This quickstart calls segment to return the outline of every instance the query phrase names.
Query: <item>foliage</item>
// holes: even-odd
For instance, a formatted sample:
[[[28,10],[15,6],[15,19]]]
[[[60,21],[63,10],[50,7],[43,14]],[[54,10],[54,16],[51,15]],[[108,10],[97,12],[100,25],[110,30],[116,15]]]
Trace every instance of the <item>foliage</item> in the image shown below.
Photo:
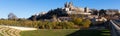
[[[68,29],[73,29],[74,27],[74,23],[70,22],[60,22],[56,25],[59,27],[56,28],[61,29],[59,28]]]
[[[90,26],[91,22],[89,19],[87,19],[82,22],[84,23],[82,23],[84,28],[88,28]]]
[[[92,11],[89,11],[93,14],[91,15],[98,15],[98,12],[100,12],[96,9],[89,9]]]
[[[17,16],[15,14],[11,13],[8,14],[8,19],[13,20],[17,20]]]
[[[58,9],[55,9],[48,11],[48,13],[42,15],[40,14],[36,16],[37,15],[29,17],[29,20],[34,20],[37,19],[35,20],[47,19],[51,19],[53,15],[57,15],[55,16],[60,17],[64,16],[62,17],[68,16],[68,15],[65,10],[61,8],[56,8]]]
[[[73,18],[73,22],[77,25],[81,25],[82,19],[83,18]]]
[[[107,11],[103,9],[99,10],[99,16],[103,16],[108,15],[106,13]]]
[[[83,21],[84,20],[80,18],[76,18],[72,21],[74,22],[67,21],[69,22],[57,22],[43,21],[38,21],[24,20],[0,20],[0,25],[4,25],[15,26],[19,26],[30,27],[34,27],[40,29],[75,29],[76,26],[74,25],[82,26],[89,27],[90,22],[91,23],[88,19]]]

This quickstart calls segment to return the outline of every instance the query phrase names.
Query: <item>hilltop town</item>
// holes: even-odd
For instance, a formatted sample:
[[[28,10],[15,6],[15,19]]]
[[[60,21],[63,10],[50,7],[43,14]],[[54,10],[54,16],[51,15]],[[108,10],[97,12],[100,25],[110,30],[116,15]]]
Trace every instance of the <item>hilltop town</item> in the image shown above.
[[[1,18],[0,21],[0,36],[22,36],[20,35],[25,36],[62,36],[60,35],[65,36],[112,36],[110,35],[115,36],[119,36],[120,34],[120,24],[119,26],[120,22],[120,10],[116,9],[98,9],[100,10],[93,8],[87,7],[87,6],[85,7],[75,6],[73,2],[67,2],[62,5],[65,5],[61,8],[58,8],[52,9],[47,12],[43,12],[37,13],[27,18],[21,18],[17,17],[14,13],[10,13],[9,12],[8,17],[7,19]]]
[[[58,22],[64,21],[68,21],[72,19],[70,18],[74,15],[78,17],[83,17],[85,19],[89,19],[93,22],[95,23],[95,21],[105,21],[109,20],[111,15],[117,16],[117,18],[120,13],[120,11],[117,9],[103,9],[99,10],[86,7],[82,8],[84,7],[81,7],[77,6],[79,7],[73,6],[75,5],[71,2],[67,2],[63,5],[65,6],[62,8],[53,9],[47,12],[43,12],[32,15],[29,19],[34,21],[35,20],[51,21],[60,21]],[[53,20],[53,18],[56,19],[57,20]],[[54,16],[55,17],[53,17],[53,16]]]

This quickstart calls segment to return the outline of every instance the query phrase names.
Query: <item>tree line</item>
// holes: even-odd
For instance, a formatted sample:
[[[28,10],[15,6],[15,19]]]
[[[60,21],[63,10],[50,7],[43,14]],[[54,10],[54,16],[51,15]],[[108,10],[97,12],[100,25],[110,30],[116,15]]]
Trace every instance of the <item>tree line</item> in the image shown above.
[[[41,20],[37,21],[33,21],[24,19],[22,20],[23,19],[19,20],[21,19],[17,20],[8,20],[10,19],[6,20],[8,19],[2,20],[1,18],[0,23],[0,25],[6,25],[13,26],[17,26],[30,27],[34,27],[40,29],[76,29],[85,28],[89,28],[89,27],[91,23],[92,22],[88,19],[76,18],[72,19],[72,21],[64,22],[66,21],[61,22],[57,22],[56,20],[56,22],[44,21],[39,21]]]

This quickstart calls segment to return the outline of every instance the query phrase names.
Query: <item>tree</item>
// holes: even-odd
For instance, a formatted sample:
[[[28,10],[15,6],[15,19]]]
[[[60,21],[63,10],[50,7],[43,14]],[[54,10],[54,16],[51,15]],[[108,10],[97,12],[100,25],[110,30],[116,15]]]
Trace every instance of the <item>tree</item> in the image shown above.
[[[107,15],[106,12],[106,10],[102,9],[99,11],[99,16],[102,16]]]
[[[74,27],[74,23],[72,22],[65,22],[66,27],[65,25],[66,29],[73,29]]]
[[[83,18],[74,18],[73,21],[75,24],[80,25],[81,25],[82,19]]]
[[[98,15],[98,10],[96,9],[90,9],[92,14],[94,15]]]
[[[8,19],[11,20],[17,20],[17,16],[15,14],[11,13],[8,14]]]
[[[82,23],[84,28],[89,28],[89,27],[91,23],[92,22],[88,19],[84,20]]]
[[[29,19],[33,21],[36,21],[37,19],[37,15],[32,15]]]

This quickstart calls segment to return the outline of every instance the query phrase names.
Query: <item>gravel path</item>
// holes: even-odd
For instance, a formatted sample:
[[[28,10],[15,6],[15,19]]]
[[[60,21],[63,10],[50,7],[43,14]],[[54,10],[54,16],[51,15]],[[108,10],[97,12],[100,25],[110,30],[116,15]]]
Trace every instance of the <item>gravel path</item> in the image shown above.
[[[20,36],[20,32],[23,31],[36,30],[38,29],[34,28],[22,27],[10,26],[5,26],[1,25],[3,26],[0,25],[0,36]]]

